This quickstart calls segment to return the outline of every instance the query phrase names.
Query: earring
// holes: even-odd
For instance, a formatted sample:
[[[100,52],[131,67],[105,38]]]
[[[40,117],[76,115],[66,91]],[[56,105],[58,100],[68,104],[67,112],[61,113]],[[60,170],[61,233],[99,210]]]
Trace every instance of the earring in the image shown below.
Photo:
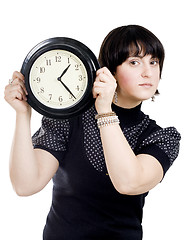
[[[151,98],[151,101],[154,102],[155,100],[155,96],[160,95],[160,91],[159,93],[158,88],[155,93]]]
[[[114,99],[115,103],[118,103],[118,98],[117,91],[115,91],[114,95]]]
[[[155,100],[155,96],[154,94],[151,98],[151,101],[154,102]]]

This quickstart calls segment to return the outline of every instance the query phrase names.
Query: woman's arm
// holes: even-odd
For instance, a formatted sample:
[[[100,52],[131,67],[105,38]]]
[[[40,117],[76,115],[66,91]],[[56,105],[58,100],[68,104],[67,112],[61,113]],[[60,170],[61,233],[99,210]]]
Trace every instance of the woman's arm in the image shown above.
[[[101,137],[104,153],[106,163],[109,175],[113,184],[117,191],[123,194],[127,194],[132,195],[140,194],[148,191],[157,185],[161,180],[163,176],[163,170],[159,162],[153,157],[149,155],[145,154],[141,154],[136,156],[129,145],[121,130],[119,125],[113,125],[101,128],[100,129]]]
[[[21,196],[26,196],[31,195],[38,192],[43,189],[53,176],[58,168],[58,162],[51,154],[46,151],[39,149],[33,149],[31,137],[30,126],[30,121],[26,115],[21,115],[17,114],[16,121],[16,126],[12,146],[10,157],[10,176],[12,184],[17,194]]]
[[[58,162],[52,155],[47,152],[43,150],[34,150],[32,144],[30,126],[31,113],[31,109],[26,101],[26,95],[27,93],[24,84],[24,78],[22,74],[18,72],[14,72],[13,76],[14,82],[5,87],[5,99],[16,111],[16,125],[15,130],[10,157],[10,176],[12,184],[15,190],[18,195],[23,196],[31,195],[41,190],[49,181],[52,177],[56,171],[58,167]]]
[[[110,125],[105,127],[100,128],[101,137],[104,153],[106,163],[109,175],[113,184],[117,191],[123,194],[127,194],[131,195],[140,194],[148,191],[160,182],[163,176],[163,170],[159,162],[152,156],[145,154],[135,155],[123,134],[121,129],[119,125]],[[106,113],[111,111],[111,105],[115,90],[117,85],[115,79],[107,68],[103,68],[97,71],[97,76],[94,84],[93,91],[93,95],[96,99],[95,105],[96,109],[99,114]]]

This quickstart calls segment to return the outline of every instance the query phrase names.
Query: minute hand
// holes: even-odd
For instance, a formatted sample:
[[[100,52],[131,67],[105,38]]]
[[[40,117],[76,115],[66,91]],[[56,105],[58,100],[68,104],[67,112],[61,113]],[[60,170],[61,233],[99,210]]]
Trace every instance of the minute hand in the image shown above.
[[[76,98],[70,90],[61,80],[61,78],[58,78],[58,81],[62,82],[61,83],[70,94],[76,99]]]

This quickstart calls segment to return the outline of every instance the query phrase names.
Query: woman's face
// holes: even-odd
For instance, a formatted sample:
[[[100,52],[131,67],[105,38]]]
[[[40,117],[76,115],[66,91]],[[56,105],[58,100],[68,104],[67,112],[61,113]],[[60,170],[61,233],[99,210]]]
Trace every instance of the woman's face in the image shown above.
[[[115,75],[118,85],[117,91],[118,95],[118,103],[122,103],[123,105],[130,104],[136,105],[140,102],[148,99],[152,97],[155,93],[157,89],[160,77],[160,72],[159,63],[158,59],[154,58],[150,55],[142,56],[131,57],[127,58],[127,60],[117,67]]]

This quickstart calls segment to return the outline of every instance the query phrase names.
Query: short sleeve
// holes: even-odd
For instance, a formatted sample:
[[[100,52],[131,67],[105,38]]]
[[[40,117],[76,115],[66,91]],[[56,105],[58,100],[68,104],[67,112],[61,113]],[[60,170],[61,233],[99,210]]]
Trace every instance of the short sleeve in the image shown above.
[[[33,135],[32,140],[32,141],[34,148],[40,148],[44,149],[48,151],[54,155],[56,155],[52,153],[56,153],[57,156],[59,152],[63,152],[66,151],[69,138],[69,134],[70,128],[69,120],[63,120],[53,119],[45,117],[43,117],[42,120],[42,124],[39,130]]]
[[[160,129],[152,133],[140,143],[140,145],[138,148],[138,154],[148,154],[153,156],[159,161],[163,168],[165,174],[166,172],[173,163],[174,161],[177,157],[179,153],[180,142],[181,138],[180,133],[173,127],[170,127],[166,128]]]

